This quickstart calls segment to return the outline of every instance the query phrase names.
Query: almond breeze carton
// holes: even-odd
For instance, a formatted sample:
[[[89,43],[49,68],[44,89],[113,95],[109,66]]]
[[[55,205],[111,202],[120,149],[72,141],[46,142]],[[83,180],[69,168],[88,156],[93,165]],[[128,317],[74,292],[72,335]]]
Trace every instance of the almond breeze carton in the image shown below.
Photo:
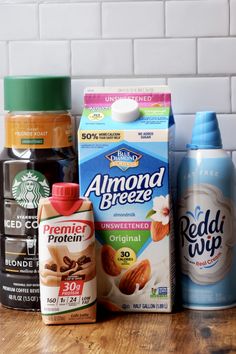
[[[174,121],[171,110],[171,96],[167,86],[160,87],[96,88],[90,88],[85,91],[84,101],[85,105],[78,134],[79,144],[79,166],[81,195],[90,198],[94,205],[97,248],[98,300],[107,308],[114,311],[171,312],[173,303],[174,283],[174,241],[170,183],[170,164],[174,127]]]

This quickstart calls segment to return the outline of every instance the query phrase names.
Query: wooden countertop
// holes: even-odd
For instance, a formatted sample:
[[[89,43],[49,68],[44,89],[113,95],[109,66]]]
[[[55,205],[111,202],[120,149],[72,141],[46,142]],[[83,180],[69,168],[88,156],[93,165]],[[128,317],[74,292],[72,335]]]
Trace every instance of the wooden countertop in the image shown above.
[[[185,310],[172,314],[127,314],[122,313],[114,314],[99,311],[97,324],[65,325],[47,326],[42,323],[40,313],[25,312],[6,309],[0,306],[0,324],[1,342],[0,353],[7,354],[17,353],[32,354],[40,353],[47,354],[55,353],[106,354],[172,353],[189,354],[223,354],[236,353],[236,308],[218,311],[197,311]]]

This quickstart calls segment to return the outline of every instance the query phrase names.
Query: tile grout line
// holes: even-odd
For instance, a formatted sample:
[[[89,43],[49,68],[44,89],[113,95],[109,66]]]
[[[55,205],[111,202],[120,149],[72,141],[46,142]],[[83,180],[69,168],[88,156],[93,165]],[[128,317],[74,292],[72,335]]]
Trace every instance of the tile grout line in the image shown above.
[[[132,76],[135,77],[135,41],[133,38],[131,41],[131,63],[132,67],[131,68],[132,72]]]
[[[198,76],[199,72],[199,40],[200,39],[196,38],[195,42],[195,46],[196,54],[195,52],[196,58],[196,76]]]
[[[41,32],[40,17],[40,5],[38,2],[37,7],[36,15],[37,17],[37,28],[38,36],[38,40],[40,40],[41,36]]]
[[[166,0],[164,0],[163,7],[163,17],[164,15],[163,21],[164,30],[163,28],[164,31],[163,36],[165,39],[167,36],[166,37],[167,30],[166,25],[167,27],[166,11],[166,8],[167,4]]]
[[[103,37],[103,2],[100,2],[99,4],[99,8],[100,24],[100,39],[104,38]]]
[[[10,75],[10,55],[9,50],[10,52],[9,46],[9,44],[10,46],[9,41],[6,41],[6,52],[7,68],[7,75]]]
[[[72,43],[70,39],[68,46],[69,44],[69,69],[70,75],[72,78]]]

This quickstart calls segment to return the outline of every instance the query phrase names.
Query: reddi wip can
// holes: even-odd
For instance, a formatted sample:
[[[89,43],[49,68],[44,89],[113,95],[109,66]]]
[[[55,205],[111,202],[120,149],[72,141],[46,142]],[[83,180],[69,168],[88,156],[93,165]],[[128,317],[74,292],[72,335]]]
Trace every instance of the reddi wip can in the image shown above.
[[[220,309],[234,306],[236,302],[236,249],[235,245],[236,237],[234,229],[235,217],[235,210],[233,202],[234,183],[234,168],[231,158],[222,148],[221,138],[215,112],[199,112],[196,117],[191,144],[187,146],[189,150],[180,167],[178,175],[178,189],[179,195],[178,214],[178,230],[181,266],[181,280],[182,302],[184,307],[195,309]]]

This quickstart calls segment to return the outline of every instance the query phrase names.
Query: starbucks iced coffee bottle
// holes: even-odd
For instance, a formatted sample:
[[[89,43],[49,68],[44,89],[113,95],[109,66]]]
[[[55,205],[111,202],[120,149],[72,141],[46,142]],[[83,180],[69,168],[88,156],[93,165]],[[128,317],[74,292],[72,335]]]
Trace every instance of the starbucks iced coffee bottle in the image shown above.
[[[52,184],[56,182],[72,182],[77,180],[76,173],[76,157],[72,145],[72,133],[71,116],[68,111],[71,107],[70,77],[6,77],[4,81],[5,108],[8,112],[5,118],[5,147],[0,156],[0,209],[2,217],[0,221],[0,237],[1,251],[0,292],[2,304],[7,307],[28,310],[36,310],[40,308],[39,295],[38,258],[38,236],[37,209],[40,197],[49,197]]]
[[[188,147],[188,152],[179,169],[178,180],[179,203],[178,207],[179,215],[178,230],[181,264],[181,283],[183,307],[198,309],[217,309],[231,307],[236,304],[236,284],[235,280],[236,268],[236,249],[235,244],[236,238],[234,230],[235,213],[233,202],[233,190],[234,168],[230,157],[222,148],[221,137],[215,112],[199,112],[196,116],[195,124],[193,129],[192,142]]]

